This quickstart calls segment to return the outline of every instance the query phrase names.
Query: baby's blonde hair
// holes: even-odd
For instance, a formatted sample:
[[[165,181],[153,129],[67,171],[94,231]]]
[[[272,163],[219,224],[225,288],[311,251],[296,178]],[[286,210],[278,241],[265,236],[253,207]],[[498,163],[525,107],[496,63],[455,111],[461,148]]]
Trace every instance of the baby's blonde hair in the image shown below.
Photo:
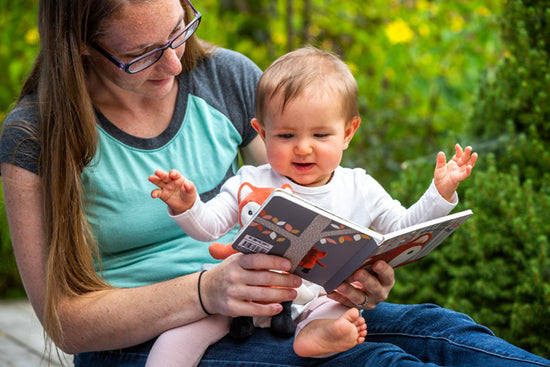
[[[261,124],[264,120],[267,107],[271,99],[280,93],[282,100],[281,111],[291,101],[299,96],[311,87],[322,88],[328,93],[334,93],[334,103],[338,103],[342,107],[342,112],[348,121],[355,116],[359,115],[357,103],[358,95],[358,87],[349,67],[335,54],[311,46],[307,46],[285,54],[274,61],[265,71],[261,77],[257,86],[255,114]]]

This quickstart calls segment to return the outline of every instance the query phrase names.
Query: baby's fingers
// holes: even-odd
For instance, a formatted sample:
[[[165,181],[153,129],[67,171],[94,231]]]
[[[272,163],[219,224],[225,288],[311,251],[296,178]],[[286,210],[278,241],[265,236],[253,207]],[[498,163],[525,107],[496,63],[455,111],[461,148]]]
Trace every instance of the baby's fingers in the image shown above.
[[[439,169],[443,168],[445,167],[447,163],[445,153],[443,152],[439,152],[436,159],[436,170]]]
[[[183,178],[182,174],[177,170],[175,169],[171,169],[169,173],[167,174],[167,178],[170,180],[175,181],[181,179],[179,178]]]
[[[456,162],[461,166],[471,166],[471,168],[473,168],[478,157],[477,153],[472,153],[472,148],[473,147],[470,146],[466,147],[463,155],[459,161],[460,162]]]
[[[151,193],[151,197],[154,199],[159,198],[161,196],[162,190],[160,189],[154,189]]]
[[[158,176],[154,175],[150,175],[148,178],[148,180],[152,183],[157,186],[160,186],[161,181]]]
[[[472,168],[474,167],[478,157],[478,154],[474,152],[471,156],[469,163],[469,164]]]
[[[164,188],[169,181],[166,181],[157,175],[150,175],[148,178],[148,180],[159,188]]]
[[[472,165],[472,168],[477,158],[477,153],[472,153],[472,148],[471,146],[467,146],[463,151],[462,148],[459,144],[455,144],[456,153],[454,159],[459,166],[468,165]]]
[[[460,144],[456,143],[458,144],[455,144],[455,150],[456,152],[454,156],[453,155],[453,160],[457,161],[457,162],[463,157],[464,153],[464,152]]]
[[[184,181],[183,180],[182,187],[186,194],[193,194],[195,191],[195,187],[193,182],[189,180],[182,177]]]
[[[170,181],[169,177],[169,173],[165,171],[158,169],[159,170],[155,170],[154,175],[155,176],[160,180],[164,182],[166,182]]]

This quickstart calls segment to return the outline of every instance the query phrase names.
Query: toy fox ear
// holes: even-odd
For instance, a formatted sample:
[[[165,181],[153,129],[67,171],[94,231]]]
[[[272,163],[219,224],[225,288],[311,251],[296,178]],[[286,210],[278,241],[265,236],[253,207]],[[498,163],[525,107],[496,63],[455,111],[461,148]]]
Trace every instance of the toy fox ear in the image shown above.
[[[257,188],[248,182],[243,182],[245,183],[242,183],[238,191],[238,199],[239,203],[243,201],[243,199],[251,193]]]
[[[289,184],[285,184],[281,186],[282,189],[291,193],[294,193],[292,188]]]

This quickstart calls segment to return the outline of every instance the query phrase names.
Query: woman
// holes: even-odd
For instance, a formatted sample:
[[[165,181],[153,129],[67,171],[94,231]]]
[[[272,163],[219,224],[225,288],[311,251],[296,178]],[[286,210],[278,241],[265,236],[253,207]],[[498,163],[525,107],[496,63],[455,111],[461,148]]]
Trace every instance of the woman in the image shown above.
[[[204,201],[209,199],[236,167],[238,151],[247,164],[265,163],[264,147],[248,123],[253,116],[253,92],[261,70],[241,55],[201,44],[193,34],[202,17],[187,0],[41,0],[39,4],[39,28],[42,49],[14,110],[6,120],[0,146],[0,157],[5,203],[17,263],[28,296],[48,335],[67,353],[76,354],[76,366],[143,366],[154,338],[166,330],[201,319],[207,314],[270,316],[280,311],[280,302],[293,299],[300,281],[295,275],[275,273],[264,269],[287,270],[290,266],[285,259],[263,255],[240,255],[231,257],[199,277],[199,265],[211,261],[205,244],[190,240],[167,218],[163,206],[148,197],[152,187],[146,179],[154,168],[176,167],[195,182]],[[423,364],[418,358],[435,361],[436,357],[500,364],[503,349],[513,359],[531,360],[542,365],[547,362],[501,341],[461,315],[437,308],[377,304],[386,298],[394,282],[392,269],[382,261],[375,265],[376,276],[360,271],[332,296],[347,306],[362,304],[371,311],[365,313],[371,338],[384,344],[367,343],[323,362],[327,365],[368,365]],[[201,365],[231,365],[240,360],[305,365],[319,362],[294,356],[290,340],[273,339],[264,332],[257,332],[248,343],[236,345],[227,337],[209,349]],[[420,344],[392,335],[398,325],[422,336]],[[425,340],[450,339],[449,329],[467,342],[457,350],[456,338],[425,349]],[[402,340],[408,352],[395,345]],[[432,323],[437,318],[445,324]],[[482,346],[481,339],[491,341]]]

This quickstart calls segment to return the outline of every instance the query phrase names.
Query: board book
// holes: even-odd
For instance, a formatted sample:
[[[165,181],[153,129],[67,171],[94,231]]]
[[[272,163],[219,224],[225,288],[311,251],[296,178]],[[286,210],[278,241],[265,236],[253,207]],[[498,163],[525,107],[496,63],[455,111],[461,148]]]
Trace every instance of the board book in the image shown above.
[[[421,259],[437,246],[473,214],[471,210],[467,210],[432,220],[384,235],[335,215],[302,198],[282,189],[276,189],[246,224],[241,228],[233,242],[233,249],[245,253],[262,253],[278,255],[289,259],[293,265],[291,271],[305,279],[321,285],[329,293],[340,284],[356,270],[363,267],[368,269],[375,261],[382,259],[395,268]]]

